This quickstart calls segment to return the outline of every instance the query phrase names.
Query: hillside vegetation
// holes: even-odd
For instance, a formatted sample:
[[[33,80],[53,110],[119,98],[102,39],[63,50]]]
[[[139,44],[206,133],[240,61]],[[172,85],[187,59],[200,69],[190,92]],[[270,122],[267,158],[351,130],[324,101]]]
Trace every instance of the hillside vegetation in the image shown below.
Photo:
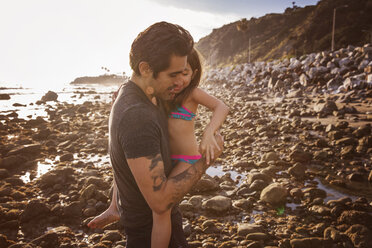
[[[360,46],[371,41],[372,37],[372,1],[368,0],[320,0],[317,5],[302,8],[294,6],[286,9],[284,13],[280,14],[268,14],[259,18],[252,18],[249,20],[241,20],[225,25],[220,28],[216,29],[209,35],[199,40],[196,47],[203,56],[207,64],[214,66],[219,66],[228,64],[243,63],[248,61],[249,39],[251,39],[251,61],[264,61],[286,57],[294,57],[302,55],[331,49],[331,41],[333,10],[337,7],[335,38],[335,50],[348,45]],[[346,7],[339,6],[349,5]]]

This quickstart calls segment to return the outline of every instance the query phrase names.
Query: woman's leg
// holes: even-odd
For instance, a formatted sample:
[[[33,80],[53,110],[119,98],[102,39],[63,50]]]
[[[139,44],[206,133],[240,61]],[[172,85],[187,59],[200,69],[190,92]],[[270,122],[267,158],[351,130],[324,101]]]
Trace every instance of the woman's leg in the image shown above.
[[[151,238],[151,248],[168,248],[170,242],[172,226],[171,219],[171,210],[168,210],[168,211],[162,214],[157,214],[153,211],[153,224]]]
[[[120,219],[120,217],[117,205],[117,187],[114,179],[113,184],[113,188],[112,199],[109,207],[104,212],[97,216],[91,221],[87,224],[88,227],[93,229],[96,228],[102,228],[107,225],[112,223]]]

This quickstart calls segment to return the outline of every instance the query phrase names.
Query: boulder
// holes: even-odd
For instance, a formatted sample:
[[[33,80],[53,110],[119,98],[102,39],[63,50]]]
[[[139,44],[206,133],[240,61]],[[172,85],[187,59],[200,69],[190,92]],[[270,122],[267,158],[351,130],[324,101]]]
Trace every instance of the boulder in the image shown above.
[[[292,166],[292,167],[288,169],[288,173],[294,177],[298,179],[303,179],[305,176],[306,166],[301,163],[296,163],[296,164]]]
[[[262,173],[256,172],[248,174],[247,179],[247,184],[250,185],[256,180],[258,180],[256,179],[262,180],[267,183],[270,183],[272,179],[267,175]]]
[[[340,216],[339,215],[338,222],[341,223],[352,225],[355,224],[360,224],[364,225],[369,228],[372,228],[372,217],[369,213],[361,211],[353,210],[346,210],[345,212],[344,210]]]
[[[290,242],[291,247],[294,248],[311,248],[315,247],[322,248],[331,247],[333,241],[318,237],[310,237],[312,238],[293,239]]]
[[[0,100],[9,100],[10,99],[10,95],[8,94],[0,94]]]
[[[332,227],[328,227],[324,230],[323,234],[325,239],[331,239],[336,242],[339,242],[341,240],[341,236],[340,231],[339,231],[336,229]]]
[[[372,234],[371,230],[367,228],[364,225],[357,224],[350,226],[345,232],[345,233],[350,239],[355,247],[372,247]]]
[[[3,179],[9,177],[10,175],[9,171],[6,169],[4,169],[0,168],[0,179]]]
[[[91,184],[81,190],[80,192],[80,196],[83,200],[87,201],[95,196],[97,189],[95,185],[93,184]]]
[[[16,148],[8,152],[7,156],[16,155],[24,155],[26,156],[31,154],[32,155],[39,154],[41,151],[42,150],[41,145],[37,144],[29,144],[27,145],[23,145]]]
[[[314,111],[317,113],[332,114],[333,112],[338,110],[338,108],[335,102],[330,100],[328,100],[324,103],[319,103],[314,106]]]
[[[72,153],[66,153],[60,156],[60,162],[73,161],[74,157]]]
[[[195,209],[200,209],[202,205],[203,198],[204,197],[200,195],[196,195],[191,197],[190,198],[188,201],[192,206]]]
[[[289,156],[290,156],[290,159],[296,162],[305,163],[310,162],[312,158],[312,154],[311,153],[300,150],[295,150],[291,152]]]
[[[232,205],[231,199],[227,197],[223,196],[215,196],[208,200],[204,202],[203,201],[202,207],[213,212],[220,213],[224,213],[230,209]]]
[[[110,184],[108,183],[103,179],[98,177],[92,176],[88,178],[87,178],[85,182],[85,185],[89,185],[91,184],[95,185],[98,189],[105,190],[109,188],[110,188]]]
[[[105,232],[101,239],[100,240],[101,242],[105,240],[106,240],[110,241],[114,243],[114,242],[119,241],[123,239],[123,237],[119,230],[110,230],[106,232]]]
[[[63,212],[65,217],[69,217],[74,218],[80,216],[81,216],[82,210],[83,207],[81,202],[77,201],[75,201],[65,206],[64,207]]]
[[[47,233],[29,242],[39,247],[59,247],[59,238],[57,233],[53,233]]]
[[[299,81],[300,79],[300,84],[306,87],[307,85],[308,87],[309,82],[309,78],[305,75],[307,74],[302,73],[300,76]]]
[[[287,194],[287,189],[281,185],[277,183],[273,183],[271,184],[262,190],[260,197],[260,201],[261,200],[272,205],[273,206],[277,206],[285,203]]]
[[[263,232],[264,229],[263,226],[255,224],[243,223],[238,223],[237,226],[237,235],[246,237],[245,236],[251,233],[256,233]]]
[[[6,157],[1,160],[0,161],[0,168],[11,169],[16,168],[24,164],[24,163],[28,161],[23,157],[19,155],[13,155]]]
[[[192,188],[191,191],[194,192],[207,192],[214,191],[219,189],[219,185],[217,181],[208,175],[204,175]]]
[[[267,162],[274,161],[274,162],[279,160],[281,158],[274,152],[268,152],[270,153],[266,153],[263,155],[261,160],[265,162]]]
[[[50,101],[56,101],[58,97],[58,94],[52,91],[48,91],[41,99],[41,101],[45,102]]]
[[[42,216],[42,218],[45,218],[50,212],[50,210],[48,206],[44,203],[37,199],[33,199],[35,200],[32,200],[28,203],[23,211],[20,216],[20,221],[23,223],[32,220],[38,221],[38,217]]]

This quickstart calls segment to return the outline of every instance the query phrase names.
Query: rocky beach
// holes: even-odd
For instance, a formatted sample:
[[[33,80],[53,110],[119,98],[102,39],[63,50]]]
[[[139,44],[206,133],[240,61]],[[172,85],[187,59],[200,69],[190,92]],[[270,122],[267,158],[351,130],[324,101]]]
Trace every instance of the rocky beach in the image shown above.
[[[233,65],[221,68],[210,68],[204,72],[202,88],[225,102],[230,108],[230,113],[221,131],[225,138],[224,153],[179,204],[184,220],[184,230],[191,247],[305,248],[310,247],[372,247],[372,44],[360,47],[349,46],[333,52],[326,51],[289,59]],[[19,100],[9,109],[0,113],[0,247],[68,247],[123,248],[126,244],[124,232],[119,223],[110,224],[103,229],[91,230],[85,225],[109,206],[112,175],[108,154],[108,123],[111,89],[104,93],[90,88],[78,87],[68,98],[51,91],[29,104]],[[206,109],[200,107],[195,123],[199,138],[210,117]],[[11,101],[14,95],[0,92],[0,102]],[[28,115],[20,114],[26,107]]]

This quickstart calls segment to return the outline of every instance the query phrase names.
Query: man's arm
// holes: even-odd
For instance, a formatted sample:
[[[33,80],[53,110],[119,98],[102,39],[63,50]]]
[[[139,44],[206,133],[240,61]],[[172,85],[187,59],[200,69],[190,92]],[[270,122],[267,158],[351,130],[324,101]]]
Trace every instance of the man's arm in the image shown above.
[[[201,177],[205,172],[208,167],[204,158],[201,159],[193,165],[181,173],[176,175],[170,174],[168,178],[165,175],[163,162],[160,154],[150,157],[143,157],[127,160],[130,168],[140,190],[152,210],[157,213],[161,214],[170,209],[182,199],[182,198]],[[216,139],[221,150],[214,150],[217,158],[222,152],[222,147],[223,139],[219,134]],[[176,166],[183,166],[179,164]]]

